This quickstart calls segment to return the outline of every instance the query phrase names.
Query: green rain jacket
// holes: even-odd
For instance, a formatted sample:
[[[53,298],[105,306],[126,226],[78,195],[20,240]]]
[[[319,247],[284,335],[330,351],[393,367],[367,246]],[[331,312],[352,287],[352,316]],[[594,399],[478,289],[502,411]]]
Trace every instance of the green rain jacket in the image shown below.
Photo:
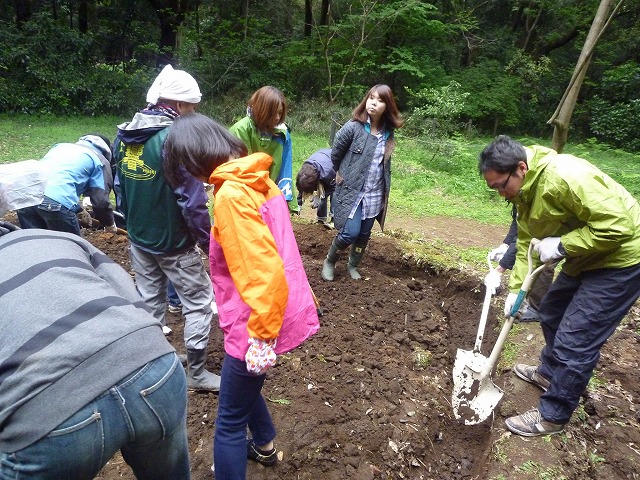
[[[528,271],[527,251],[532,238],[560,237],[567,256],[562,268],[563,272],[571,276],[578,276],[581,272],[603,268],[624,268],[640,263],[640,205],[629,192],[607,175],[585,160],[568,154],[557,154],[554,150],[540,146],[526,147],[528,168],[520,192],[513,202],[516,206],[518,231],[516,262],[512,271],[509,284],[510,291],[517,293]],[[534,266],[541,265],[540,260],[534,255]]]
[[[288,129],[284,124],[280,125],[275,128],[275,136],[267,134],[261,134],[257,129],[251,117],[245,116],[229,128],[230,132],[243,141],[247,148],[249,154],[260,152],[266,153],[272,157],[273,161],[269,169],[269,177],[282,189],[278,181],[279,175],[283,166],[283,155],[285,155],[285,144],[288,140],[290,146],[290,137]],[[292,197],[288,202],[290,212],[294,213],[298,213],[300,209],[298,205],[295,183],[292,177],[291,182],[291,193]],[[278,137],[279,141],[274,137]],[[290,164],[289,168],[293,168]]]

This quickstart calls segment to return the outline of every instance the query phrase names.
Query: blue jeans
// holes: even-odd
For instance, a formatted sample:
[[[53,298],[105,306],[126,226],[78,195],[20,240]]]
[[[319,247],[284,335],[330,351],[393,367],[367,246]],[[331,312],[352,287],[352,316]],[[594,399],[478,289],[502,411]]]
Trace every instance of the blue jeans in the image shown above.
[[[181,306],[181,303],[178,295],[172,282],[170,281],[168,282],[167,291],[167,300],[169,304],[169,305],[178,307]]]
[[[28,229],[38,228],[71,233],[80,236],[81,232],[75,211],[69,209],[57,202],[45,196],[41,204],[17,210],[17,214],[21,229]]]
[[[317,209],[317,221],[327,222],[333,218],[334,207],[332,199],[334,194],[330,194],[321,199],[320,204]],[[329,215],[327,217],[327,206],[330,202]]]
[[[103,393],[74,414],[45,437],[19,451],[11,453],[0,453],[0,480],[58,480],[92,480],[119,449],[138,480],[190,480],[189,459],[186,427],[187,393],[185,373],[175,353],[170,353],[150,362]]]
[[[362,203],[360,203],[355,212],[352,218],[347,219],[345,225],[337,235],[336,239],[341,248],[345,248],[352,244],[362,245],[366,245],[370,238],[372,229],[375,222],[375,218],[362,219]]]
[[[218,403],[218,409],[214,439],[214,462],[216,478],[227,480],[245,480],[246,476],[247,452],[247,426],[257,446],[265,445],[275,438],[276,432],[272,422],[271,416],[261,391],[266,375],[253,375],[247,372],[245,362],[225,354],[221,374],[221,385]]]
[[[550,380],[550,387],[540,398],[539,410],[544,418],[555,423],[568,423],[592,375],[600,356],[600,349],[615,330],[640,295],[640,265],[624,268],[605,268],[584,272],[576,278],[561,272],[551,286],[541,303],[539,311],[540,322],[546,343],[541,352],[538,372]]]

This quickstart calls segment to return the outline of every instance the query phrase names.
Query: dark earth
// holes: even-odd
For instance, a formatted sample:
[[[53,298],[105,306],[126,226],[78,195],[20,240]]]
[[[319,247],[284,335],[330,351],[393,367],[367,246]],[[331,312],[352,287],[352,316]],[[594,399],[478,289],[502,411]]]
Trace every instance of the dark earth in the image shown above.
[[[640,309],[637,305],[605,347],[594,379],[564,434],[527,439],[509,434],[504,425],[504,418],[536,406],[540,390],[515,378],[510,370],[514,363],[536,363],[542,340],[538,323],[515,324],[492,380],[506,392],[500,404],[483,424],[468,426],[455,419],[451,405],[452,369],[458,348],[472,350],[484,295],[481,273],[453,271],[443,274],[428,266],[416,267],[392,235],[374,235],[361,268],[363,282],[350,280],[343,259],[337,265],[335,283],[323,282],[320,275],[322,261],[335,232],[301,218],[293,224],[309,280],[323,311],[320,331],[298,349],[280,357],[269,374],[262,393],[267,399],[279,434],[275,440],[280,460],[272,469],[250,462],[247,479],[327,479],[635,479],[640,477],[640,450],[638,361],[640,357]],[[211,479],[212,442],[218,396],[189,392],[188,428],[193,479]],[[506,228],[453,219],[437,218],[414,222],[407,220],[390,225],[421,234],[425,242],[437,238],[465,246],[493,247],[499,244]],[[85,229],[82,235],[130,271],[126,237]],[[504,294],[494,297],[482,351],[487,357],[501,323]],[[223,355],[221,333],[215,324],[211,332],[208,369],[219,372]],[[104,468],[99,479],[135,478],[119,455]],[[168,313],[167,322],[174,332],[168,338],[179,353],[184,352],[181,316]]]

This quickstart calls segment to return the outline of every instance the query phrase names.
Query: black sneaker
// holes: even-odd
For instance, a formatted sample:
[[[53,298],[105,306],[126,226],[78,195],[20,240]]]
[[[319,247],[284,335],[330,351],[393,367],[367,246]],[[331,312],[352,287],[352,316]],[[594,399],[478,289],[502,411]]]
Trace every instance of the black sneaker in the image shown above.
[[[247,458],[251,460],[255,461],[265,466],[273,466],[277,461],[277,455],[275,447],[269,451],[263,451],[256,445],[251,438],[247,443]]]

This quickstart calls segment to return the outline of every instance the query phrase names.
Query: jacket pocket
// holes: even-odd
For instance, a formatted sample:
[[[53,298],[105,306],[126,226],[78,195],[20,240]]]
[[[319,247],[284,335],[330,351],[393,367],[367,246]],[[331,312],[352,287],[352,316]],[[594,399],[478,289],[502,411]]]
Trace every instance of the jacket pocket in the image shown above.
[[[353,153],[357,154],[361,154],[363,152],[364,148],[364,139],[355,139],[351,144],[349,148],[349,150]]]

